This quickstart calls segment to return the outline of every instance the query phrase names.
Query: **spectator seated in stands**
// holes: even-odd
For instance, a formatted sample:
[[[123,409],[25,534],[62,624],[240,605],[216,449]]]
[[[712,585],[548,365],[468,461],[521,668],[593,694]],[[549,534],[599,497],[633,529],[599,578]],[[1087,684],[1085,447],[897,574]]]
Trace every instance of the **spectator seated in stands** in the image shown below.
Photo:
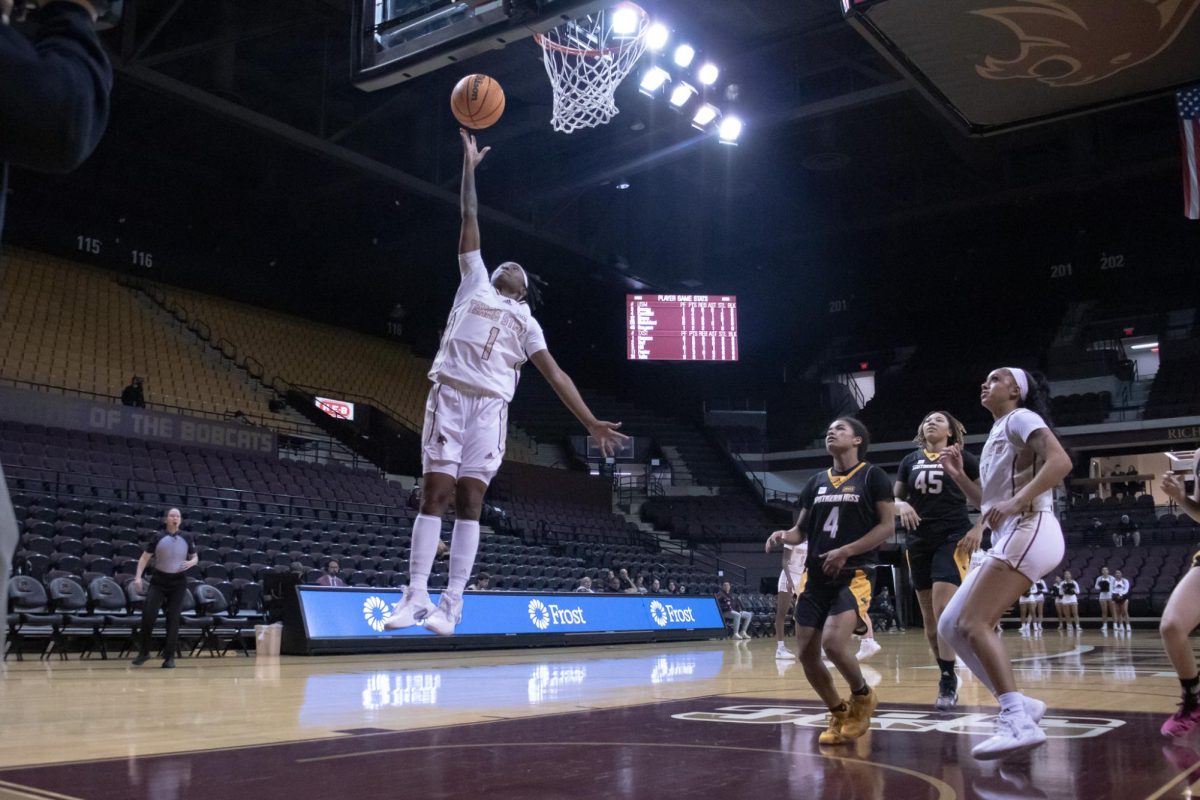
[[[732,625],[731,638],[744,640],[751,638],[748,632],[749,625],[753,618],[753,614],[743,609],[740,599],[732,593],[732,587],[730,581],[724,581],[721,585],[721,591],[717,593],[716,598],[723,618]]]
[[[635,589],[638,594],[646,594],[648,590],[645,583],[645,574],[639,574],[636,579],[635,584]]]
[[[419,510],[422,502],[422,488],[417,484],[409,495],[406,505],[410,510]]]
[[[1124,488],[1125,492],[1128,496],[1133,497],[1140,493],[1144,493],[1145,487],[1143,482],[1135,480],[1130,480],[1124,484]],[[1135,476],[1139,473],[1135,466],[1131,466],[1126,470],[1125,474],[1129,476]]]
[[[618,583],[618,587],[617,591],[625,593],[637,593],[637,589],[633,581],[630,577],[626,568],[621,568],[618,573],[617,577]]]
[[[1119,519],[1116,530],[1112,533],[1112,539],[1115,546],[1119,548],[1125,546],[1125,542],[1129,541],[1134,548],[1140,546],[1140,530],[1137,522],[1131,519],[1129,515],[1123,514]]]
[[[663,594],[660,580],[658,578],[654,578],[651,582],[650,586],[648,590],[648,594],[657,595]]]
[[[679,592],[677,584],[674,579],[669,579],[665,593],[668,594],[678,594]]]
[[[584,576],[579,579],[579,584],[574,591],[580,593],[593,593],[591,577]]]
[[[123,405],[133,407],[144,408],[146,404],[144,395],[143,380],[140,376],[134,376],[131,380],[130,384],[124,388],[121,394],[121,401]]]
[[[610,573],[606,584],[603,590],[608,593],[622,593],[622,589],[620,580],[616,574]]]
[[[490,580],[490,575],[485,572],[479,572],[474,583],[466,587],[468,591],[491,591]]]
[[[684,595],[688,593],[686,585],[683,584],[679,584],[674,594],[680,595]]]
[[[874,599],[869,611],[874,627],[878,630],[883,631],[890,630],[894,631],[898,629],[898,620],[894,603],[888,587],[884,585]]]
[[[1098,518],[1093,518],[1089,528],[1086,533],[1085,538],[1085,544],[1090,547],[1099,547],[1104,545],[1105,533],[1105,529],[1103,521]]]
[[[342,587],[347,586],[346,582],[338,576],[340,567],[338,561],[331,558],[325,567],[325,573],[317,581],[317,585],[321,586],[336,587]]]

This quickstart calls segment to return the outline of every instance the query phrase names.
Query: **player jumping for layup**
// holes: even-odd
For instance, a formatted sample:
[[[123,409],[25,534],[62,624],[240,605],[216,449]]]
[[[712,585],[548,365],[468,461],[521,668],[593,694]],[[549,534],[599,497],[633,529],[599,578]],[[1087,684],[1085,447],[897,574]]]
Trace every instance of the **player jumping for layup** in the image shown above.
[[[1043,376],[1014,367],[992,370],[981,387],[981,404],[991,412],[995,420],[980,459],[980,482],[971,481],[964,475],[961,448],[951,446],[942,457],[943,466],[972,502],[982,508],[982,521],[992,532],[993,544],[983,565],[970,573],[941,616],[938,631],[981,682],[997,697],[1001,707],[994,736],[974,747],[973,756],[982,759],[998,758],[1045,743],[1046,735],[1038,725],[1046,704],[1017,692],[1012,663],[994,627],[1004,612],[1038,579],[1056,567],[1064,555],[1064,537],[1052,508],[1052,491],[1071,471],[1071,461],[1045,421],[1050,392]]]
[[[1186,736],[1194,731],[1200,723],[1200,677],[1189,637],[1190,633],[1200,622],[1200,551],[1192,557],[1192,566],[1172,591],[1160,623],[1160,630],[1165,650],[1176,672],[1181,685],[1182,697],[1178,711],[1161,726],[1163,736],[1174,738]],[[1200,523],[1200,449],[1193,456],[1193,472],[1196,478],[1192,495],[1187,495],[1185,475],[1168,473],[1162,480],[1163,492],[1194,520]]]
[[[412,531],[409,590],[385,623],[386,629],[406,628],[423,620],[426,628],[444,636],[453,633],[462,616],[462,594],[473,567],[480,538],[479,521],[484,494],[502,461],[506,441],[508,405],[515,391],[521,366],[531,359],[565,405],[596,440],[605,455],[611,455],[618,443],[629,438],[617,431],[621,423],[596,420],[573,383],[549,353],[540,324],[533,318],[528,301],[530,276],[515,262],[503,262],[489,277],[481,257],[474,172],[490,148],[477,149],[475,138],[460,130],[464,151],[461,202],[462,222],[459,243],[460,283],[429,378],[434,383],[427,398],[423,434],[423,501]],[[431,603],[426,586],[440,537],[441,519],[453,496],[457,517],[452,534],[449,583],[436,610]]]
[[[909,532],[907,556],[911,576],[921,610],[925,634],[941,673],[936,708],[945,712],[957,704],[957,677],[955,673],[955,652],[937,634],[938,620],[967,572],[972,554],[979,547],[982,529],[973,526],[968,515],[966,498],[955,482],[946,477],[940,458],[946,447],[964,443],[965,430],[960,422],[947,412],[933,411],[925,416],[914,440],[921,447],[901,460],[895,484],[896,508],[903,525]],[[962,456],[967,476],[973,480],[978,477],[978,460],[965,451]]]
[[[808,680],[830,711],[829,728],[819,735],[820,744],[843,744],[866,734],[878,699],[863,676],[850,642],[857,627],[863,630],[870,603],[870,584],[865,570],[874,564],[875,549],[894,532],[894,498],[892,485],[883,470],[862,460],[869,446],[869,432],[858,420],[844,418],[833,421],[827,432],[826,447],[833,459],[833,467],[810,478],[801,493],[801,512],[793,528],[773,532],[766,543],[768,553],[780,543],[794,545],[809,541],[806,585],[797,600],[795,618],[799,657]],[[821,647],[851,688],[850,702],[842,699],[822,659]]]

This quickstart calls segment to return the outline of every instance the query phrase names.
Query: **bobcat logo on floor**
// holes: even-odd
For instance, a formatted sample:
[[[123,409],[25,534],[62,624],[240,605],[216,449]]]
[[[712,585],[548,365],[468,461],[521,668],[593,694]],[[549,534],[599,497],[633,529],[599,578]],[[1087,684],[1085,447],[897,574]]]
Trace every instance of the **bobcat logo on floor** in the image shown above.
[[[391,611],[388,604],[381,598],[377,596],[369,596],[363,604],[363,615],[366,622],[371,628],[377,632],[382,632],[387,619],[391,616]]]
[[[533,599],[529,602],[527,610],[531,621],[538,630],[545,631],[550,625],[550,614],[549,610],[543,602],[537,599]]]
[[[660,627],[665,627],[668,622],[668,616],[666,608],[661,601],[655,600],[650,603],[649,610],[651,616],[656,624]]]

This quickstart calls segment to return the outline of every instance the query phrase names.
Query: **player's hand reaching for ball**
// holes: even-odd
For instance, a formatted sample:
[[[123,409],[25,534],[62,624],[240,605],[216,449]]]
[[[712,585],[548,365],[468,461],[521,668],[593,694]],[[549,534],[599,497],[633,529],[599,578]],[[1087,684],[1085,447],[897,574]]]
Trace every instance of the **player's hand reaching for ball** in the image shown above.
[[[478,150],[476,140],[474,135],[470,134],[464,129],[460,127],[460,135],[462,139],[464,148],[464,158],[467,165],[473,169],[479,164],[490,150],[490,146],[485,147],[481,150]]]
[[[599,447],[606,457],[612,457],[620,445],[630,438],[626,435],[618,431],[623,423],[598,420],[588,428],[589,434],[595,438]]]

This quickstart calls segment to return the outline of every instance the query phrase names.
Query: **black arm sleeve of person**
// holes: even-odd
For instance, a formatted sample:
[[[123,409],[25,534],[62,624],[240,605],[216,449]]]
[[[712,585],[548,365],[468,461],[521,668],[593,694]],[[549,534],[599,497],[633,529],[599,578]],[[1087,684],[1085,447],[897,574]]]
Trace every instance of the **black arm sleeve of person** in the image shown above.
[[[867,478],[866,495],[872,505],[882,501],[894,501],[895,497],[893,484],[889,479],[886,472],[882,468],[871,467]]]
[[[157,531],[148,541],[144,548],[144,552],[148,554],[154,555],[158,544],[166,534],[162,531]]]
[[[967,477],[972,481],[978,481],[980,476],[980,470],[978,457],[968,451],[963,450],[962,454],[963,458],[963,470]]]
[[[86,10],[72,3],[50,3],[33,16],[39,26],[32,40],[7,25],[0,25],[0,160],[43,172],[68,172],[81,164],[96,147],[107,125],[110,107],[109,96],[113,83],[112,70]]]

